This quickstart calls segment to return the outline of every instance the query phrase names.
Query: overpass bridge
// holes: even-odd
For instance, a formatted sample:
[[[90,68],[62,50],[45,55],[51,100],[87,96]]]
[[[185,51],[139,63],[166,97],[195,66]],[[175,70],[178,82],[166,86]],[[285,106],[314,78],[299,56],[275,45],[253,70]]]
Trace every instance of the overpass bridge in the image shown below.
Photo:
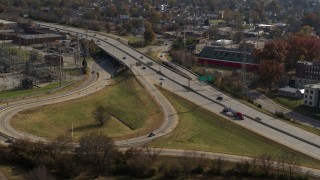
[[[186,76],[167,67],[153,61],[148,57],[133,49],[126,45],[121,43],[114,39],[109,38],[90,32],[87,37],[93,40],[105,51],[111,56],[120,61],[130,68],[135,75],[143,82],[151,93],[158,91],[153,85],[162,82],[162,86],[167,89],[174,92],[178,95],[183,97],[208,110],[217,114],[220,114],[224,107],[232,105],[243,112],[246,117],[244,120],[239,121],[229,120],[257,133],[279,143],[318,159],[320,159],[320,137],[316,135],[286,123],[273,117],[269,116],[247,106],[204,83],[193,80],[194,74],[185,71]],[[171,112],[164,112],[167,117],[164,124],[158,129],[157,135],[151,138],[157,138],[172,131],[172,128],[176,122],[171,115],[176,115],[173,111]],[[54,28],[58,28],[62,31],[76,35],[85,34],[84,30],[56,25],[41,23],[41,25],[48,26]],[[118,145],[124,145],[146,141],[150,140],[144,136],[128,140],[117,142]],[[158,94],[152,94],[158,101],[166,98]],[[148,67],[144,69],[135,64],[139,62],[144,66]],[[221,96],[223,97],[223,101],[217,101],[216,97]],[[168,107],[172,105],[163,103],[161,107]],[[153,66],[147,66],[148,62],[153,62]],[[257,116],[261,119],[258,121],[255,120]],[[168,79],[163,80],[163,76]],[[183,68],[180,72],[184,72]]]

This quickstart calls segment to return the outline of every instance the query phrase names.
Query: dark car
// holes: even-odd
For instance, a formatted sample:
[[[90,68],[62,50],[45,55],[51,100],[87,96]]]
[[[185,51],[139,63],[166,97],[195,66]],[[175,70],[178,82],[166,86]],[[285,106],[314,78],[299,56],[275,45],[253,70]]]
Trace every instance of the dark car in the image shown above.
[[[215,99],[218,100],[223,100],[223,97],[219,96]]]
[[[14,141],[14,139],[13,138],[9,138],[4,142],[9,143],[13,143]]]
[[[261,121],[261,118],[260,117],[256,117],[255,120],[257,121]]]
[[[143,56],[141,56],[140,59],[143,59]]]
[[[156,135],[156,134],[152,132],[152,133],[149,134],[148,137],[152,137]]]
[[[126,57],[123,57],[123,59],[126,59]]]
[[[144,67],[143,65],[142,69],[146,69],[145,65]]]

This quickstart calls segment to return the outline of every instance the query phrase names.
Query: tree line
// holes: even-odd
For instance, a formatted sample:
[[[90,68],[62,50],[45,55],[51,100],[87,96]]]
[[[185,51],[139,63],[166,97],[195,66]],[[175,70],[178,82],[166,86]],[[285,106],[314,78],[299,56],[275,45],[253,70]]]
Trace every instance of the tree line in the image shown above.
[[[215,159],[210,159],[203,154],[199,154],[192,151],[186,151],[179,157],[172,158],[161,156],[162,149],[145,147],[141,148],[131,148],[124,150],[120,150],[115,145],[113,140],[109,137],[105,135],[97,133],[93,133],[80,138],[78,146],[67,136],[60,136],[51,142],[47,143],[41,142],[34,142],[24,139],[18,139],[7,147],[0,149],[0,158],[2,162],[13,164],[18,164],[25,168],[28,172],[24,175],[25,179],[43,179],[66,178],[73,178],[82,175],[87,175],[94,178],[100,176],[117,176],[119,175],[128,177],[143,178],[159,177],[166,178],[197,177],[213,177],[217,176],[222,177],[237,178],[242,177],[261,178],[300,179],[307,179],[308,175],[299,174],[300,170],[299,161],[294,155],[288,154],[283,154],[278,157],[273,157],[268,154],[263,154],[251,160],[244,159],[239,162],[233,163],[226,161],[222,156]]]
[[[320,40],[318,37],[311,34],[311,29],[309,26],[305,26],[297,33],[287,38],[276,39],[269,42],[265,44],[264,48],[256,50],[253,54],[256,59],[260,62],[260,68],[259,70],[262,81],[269,85],[270,89],[272,83],[277,82],[285,72],[295,70],[297,62],[300,61],[315,62],[320,60]]]

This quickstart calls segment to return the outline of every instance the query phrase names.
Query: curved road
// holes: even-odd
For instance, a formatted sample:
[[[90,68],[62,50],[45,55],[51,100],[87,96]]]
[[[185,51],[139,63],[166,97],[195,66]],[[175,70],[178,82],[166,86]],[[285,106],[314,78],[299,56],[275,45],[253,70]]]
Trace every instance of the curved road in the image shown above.
[[[129,67],[130,67],[140,81],[150,90],[152,95],[160,104],[165,110],[166,119],[163,125],[157,130],[157,136],[150,138],[143,136],[128,140],[116,142],[119,145],[123,145],[147,141],[160,137],[170,132],[177,124],[177,117],[175,111],[167,100],[155,89],[153,85],[161,82],[160,77],[163,76],[168,79],[162,81],[162,86],[167,89],[172,91],[181,96],[211,111],[219,114],[224,106],[231,106],[236,107],[247,115],[246,119],[242,121],[232,121],[249,129],[278,142],[309,155],[320,160],[320,140],[318,136],[282,122],[248,107],[227,96],[206,84],[190,80],[172,70],[157,64],[147,57],[135,50],[115,40],[94,34],[90,34],[90,39],[99,41],[98,45],[112,56],[120,60]],[[0,131],[15,137],[25,137],[37,139],[39,137],[30,136],[26,134],[16,131],[10,127],[8,121],[13,114],[26,108],[58,102],[78,97],[84,94],[86,95],[98,89],[98,84],[108,84],[102,77],[103,71],[99,71],[102,72],[96,82],[89,87],[78,91],[79,94],[75,93],[46,99],[36,102],[24,103],[1,110],[1,116],[6,116],[5,121],[1,121]],[[48,25],[58,27],[68,32],[81,33],[85,32],[79,29],[62,27],[61,25]],[[142,62],[145,66],[149,61],[155,64],[143,70],[140,66],[135,66],[136,62]],[[224,96],[223,102],[218,102],[214,99],[218,96]],[[252,120],[258,115],[262,120],[259,122]],[[11,114],[7,112],[11,109]]]
[[[76,88],[71,91],[48,96],[35,99],[30,99],[12,103],[8,105],[0,106],[0,132],[7,137],[20,138],[27,138],[34,141],[47,141],[47,139],[39,137],[23,132],[18,131],[14,129],[10,126],[10,119],[17,113],[24,110],[29,108],[42,106],[65,101],[86,96],[95,92],[105,87],[108,83],[110,78],[110,74],[105,70],[110,67],[106,65],[104,60],[101,64],[97,64],[94,62],[90,63],[94,72],[95,73],[90,73],[90,77],[89,80],[79,87]],[[115,142],[118,146],[126,146],[139,143],[144,143],[155,139],[165,135],[171,132],[177,126],[178,122],[178,118],[177,114],[175,110],[168,100],[162,95],[148,79],[144,78],[141,74],[141,69],[131,69],[137,78],[144,87],[148,89],[153,98],[162,108],[164,112],[164,122],[158,129],[153,132],[157,134],[153,137],[147,137],[148,135],[139,136],[134,138]],[[6,141],[5,137],[3,140]]]
[[[226,95],[210,86],[204,83],[192,80],[191,81],[187,78],[169,68],[160,65],[150,59],[139,52],[122,43],[110,38],[106,38],[100,35],[92,33],[88,33],[89,38],[98,41],[99,46],[111,55],[120,60],[134,71],[138,71],[152,83],[156,84],[160,83],[159,77],[163,76],[167,79],[162,81],[162,86],[167,89],[174,92],[179,95],[213,112],[224,116],[221,112],[225,106],[230,106],[246,114],[246,118],[241,121],[230,119],[231,121],[277,142],[285,145],[291,148],[304,153],[317,159],[320,159],[320,137],[316,135],[283,122],[270,116],[266,115],[251,108]],[[40,24],[50,26],[53,28],[60,28],[67,32],[75,34],[84,34],[84,31],[75,28],[67,27],[45,23]],[[146,70],[141,70],[141,67],[135,65],[138,62],[142,62],[145,67],[148,62],[153,62],[153,66],[147,66]],[[216,101],[216,96],[221,96],[225,99],[222,101]],[[258,115],[261,119],[261,121],[256,121],[254,120]]]

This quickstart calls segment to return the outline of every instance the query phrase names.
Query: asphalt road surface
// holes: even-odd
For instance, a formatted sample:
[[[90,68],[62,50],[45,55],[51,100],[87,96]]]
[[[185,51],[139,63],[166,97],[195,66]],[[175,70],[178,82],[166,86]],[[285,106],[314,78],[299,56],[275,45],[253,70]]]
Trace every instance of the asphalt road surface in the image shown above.
[[[231,119],[229,120],[282,144],[309,155],[320,160],[320,138],[316,135],[283,122],[270,116],[266,115],[247,106],[228,96],[208,85],[197,81],[191,80],[169,69],[154,62],[150,59],[139,52],[113,39],[100,36],[100,35],[89,34],[89,38],[95,40],[99,40],[99,46],[111,55],[120,60],[133,70],[141,67],[136,66],[136,62],[141,62],[147,67],[142,74],[142,76],[148,79],[151,83],[160,84],[161,81],[163,87],[211,111],[224,116],[221,112],[224,106],[229,106],[245,114],[246,118],[241,121]],[[67,31],[71,32],[72,31],[80,33],[84,33],[84,31],[74,28],[67,28]],[[216,101],[216,97],[222,96],[224,100],[222,101]],[[153,66],[147,66],[147,62],[153,62]],[[254,121],[255,117],[259,117],[262,121]],[[65,28],[58,25],[54,25],[54,28]],[[159,80],[162,76],[166,78],[166,80]]]
[[[206,84],[192,80],[166,67],[160,65],[154,62],[150,59],[139,52],[113,39],[104,37],[94,33],[89,33],[89,39],[99,41],[98,45],[111,55],[120,60],[129,67],[131,68],[134,73],[141,73],[135,75],[142,77],[151,84],[162,84],[163,87],[195,103],[199,106],[203,107],[222,116],[225,116],[221,112],[224,106],[230,106],[245,114],[246,118],[241,121],[230,119],[233,122],[280,143],[318,159],[320,159],[320,138],[316,135],[295,127],[257,111],[241,103]],[[56,28],[64,29],[68,32],[72,32],[82,34],[86,32],[84,30],[47,24]],[[142,62],[145,67],[148,62],[153,62],[153,66],[147,66],[147,68],[142,71],[141,67],[136,66],[136,62]],[[217,96],[222,96],[225,100],[219,101],[215,100]],[[4,125],[7,126],[9,118],[4,121],[6,124],[1,123],[1,131]],[[262,120],[258,121],[253,120],[256,116]],[[165,77],[165,80],[160,80],[161,77]],[[30,107],[28,104],[25,108]],[[163,108],[166,104],[162,104]],[[169,122],[168,118],[165,122]],[[8,127],[8,129],[13,130]],[[144,140],[148,138],[143,138]]]

